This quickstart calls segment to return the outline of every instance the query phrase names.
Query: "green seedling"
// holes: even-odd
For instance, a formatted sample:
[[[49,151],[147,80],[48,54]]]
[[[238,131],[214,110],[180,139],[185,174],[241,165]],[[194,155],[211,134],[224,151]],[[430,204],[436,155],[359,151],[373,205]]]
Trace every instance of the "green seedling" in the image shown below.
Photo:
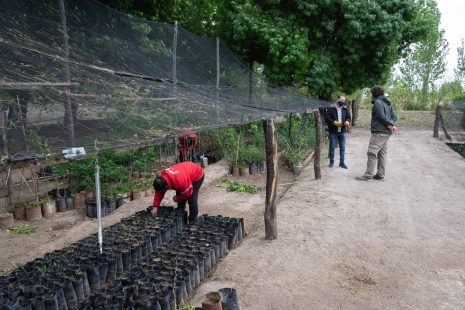
[[[226,188],[227,192],[239,192],[256,193],[260,192],[262,190],[261,188],[254,185],[245,184],[237,182],[231,182]]]
[[[8,230],[15,234],[22,235],[33,233],[34,233],[38,230],[36,228],[28,225],[20,225],[11,228]]]

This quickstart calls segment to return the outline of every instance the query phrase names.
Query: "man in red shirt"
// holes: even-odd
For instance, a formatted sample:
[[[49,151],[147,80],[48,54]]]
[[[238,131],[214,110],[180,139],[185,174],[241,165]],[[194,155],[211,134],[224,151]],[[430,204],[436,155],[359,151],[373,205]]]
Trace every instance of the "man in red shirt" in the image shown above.
[[[176,190],[176,196],[172,198],[178,204],[178,208],[183,214],[188,201],[189,203],[189,222],[192,222],[196,220],[198,213],[198,206],[197,202],[198,198],[198,193],[204,179],[204,171],[200,166],[191,162],[181,162],[183,163],[176,164],[165,170],[158,176],[154,180],[153,184],[155,191],[152,213],[155,216],[167,190]]]

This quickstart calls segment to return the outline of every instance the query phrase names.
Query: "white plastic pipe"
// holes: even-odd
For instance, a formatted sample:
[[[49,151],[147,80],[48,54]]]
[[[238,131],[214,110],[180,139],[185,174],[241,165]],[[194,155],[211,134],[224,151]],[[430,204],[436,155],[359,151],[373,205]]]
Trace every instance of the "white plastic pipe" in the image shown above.
[[[101,217],[102,219],[101,212],[101,202],[100,181],[100,172],[98,164],[96,164],[95,169],[95,181],[96,191],[97,211],[98,240],[99,244],[100,254],[103,254],[102,243],[103,245],[103,239],[102,224]]]

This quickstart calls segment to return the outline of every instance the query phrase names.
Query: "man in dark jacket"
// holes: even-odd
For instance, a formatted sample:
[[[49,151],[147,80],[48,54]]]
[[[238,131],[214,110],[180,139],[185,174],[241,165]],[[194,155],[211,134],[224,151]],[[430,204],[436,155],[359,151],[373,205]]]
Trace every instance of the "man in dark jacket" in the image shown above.
[[[153,185],[155,190],[152,213],[156,217],[161,201],[162,201],[167,190],[175,190],[177,195],[172,198],[178,204],[178,208],[181,213],[184,213],[187,201],[189,204],[189,222],[192,222],[196,220],[198,213],[198,202],[197,204],[199,189],[201,188],[204,178],[204,172],[202,168],[196,164],[191,162],[184,162],[172,166],[164,171],[154,179]]]
[[[329,166],[331,169],[334,165],[334,156],[336,145],[336,143],[339,143],[340,155],[340,159],[339,166],[345,169],[349,169],[345,162],[345,149],[346,139],[345,134],[350,125],[351,118],[350,113],[346,107],[345,98],[344,96],[338,96],[337,101],[335,105],[327,108],[325,115],[324,113],[325,120],[328,126],[329,136],[329,157],[330,161]]]
[[[372,134],[370,140],[367,155],[368,155],[367,168],[365,174],[359,177],[356,177],[357,180],[365,181],[373,179],[379,180],[383,180],[385,176],[385,172],[387,149],[387,143],[392,134],[398,130],[394,125],[398,119],[391,103],[385,94],[384,90],[381,86],[376,86],[371,89],[373,107],[372,108],[371,131]],[[377,171],[375,175],[375,168],[377,168]]]

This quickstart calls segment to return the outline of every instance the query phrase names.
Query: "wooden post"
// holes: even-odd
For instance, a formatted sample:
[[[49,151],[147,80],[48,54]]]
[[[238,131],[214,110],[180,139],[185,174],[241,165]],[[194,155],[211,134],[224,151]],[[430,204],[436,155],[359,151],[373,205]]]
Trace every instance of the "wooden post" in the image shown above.
[[[74,127],[73,108],[70,93],[71,93],[70,88],[66,88],[66,94],[65,111],[64,124],[65,128],[68,134],[68,146],[75,147],[75,136]],[[64,0],[59,0],[60,14],[61,27],[62,31],[65,55],[64,54],[65,68],[65,82],[70,83],[69,53],[69,47],[67,30],[65,9]]]
[[[265,222],[265,240],[272,240],[277,239],[277,232],[276,209],[275,201],[277,189],[278,160],[277,141],[277,133],[272,119],[265,119],[263,123],[266,147],[266,194],[264,218]]]
[[[434,123],[433,132],[433,137],[435,138],[439,138],[439,124],[440,120],[439,113],[439,103],[436,107],[435,119]]]
[[[452,139],[447,130],[445,123],[444,123],[442,114],[440,106],[438,104],[439,115],[441,126],[445,134],[447,139],[449,140],[453,140]]]
[[[4,104],[0,103],[0,128],[1,132],[0,139],[2,157],[4,156],[8,156],[8,143],[6,134],[7,130],[6,129],[7,117],[8,107],[3,105]]]
[[[321,152],[322,134],[321,119],[319,110],[313,111],[314,115],[315,122],[316,136],[316,141],[314,157],[314,169],[315,179],[321,179]]]
[[[464,109],[461,121],[461,123],[460,123],[463,129],[465,129],[465,103],[464,105]]]
[[[358,104],[356,100],[352,100],[352,112],[353,110],[352,119],[352,126],[356,126],[356,124],[358,116]]]
[[[219,111],[218,107],[219,103],[219,96],[220,76],[220,52],[219,37],[216,37],[216,97],[217,101],[216,106],[216,122],[219,123]]]

